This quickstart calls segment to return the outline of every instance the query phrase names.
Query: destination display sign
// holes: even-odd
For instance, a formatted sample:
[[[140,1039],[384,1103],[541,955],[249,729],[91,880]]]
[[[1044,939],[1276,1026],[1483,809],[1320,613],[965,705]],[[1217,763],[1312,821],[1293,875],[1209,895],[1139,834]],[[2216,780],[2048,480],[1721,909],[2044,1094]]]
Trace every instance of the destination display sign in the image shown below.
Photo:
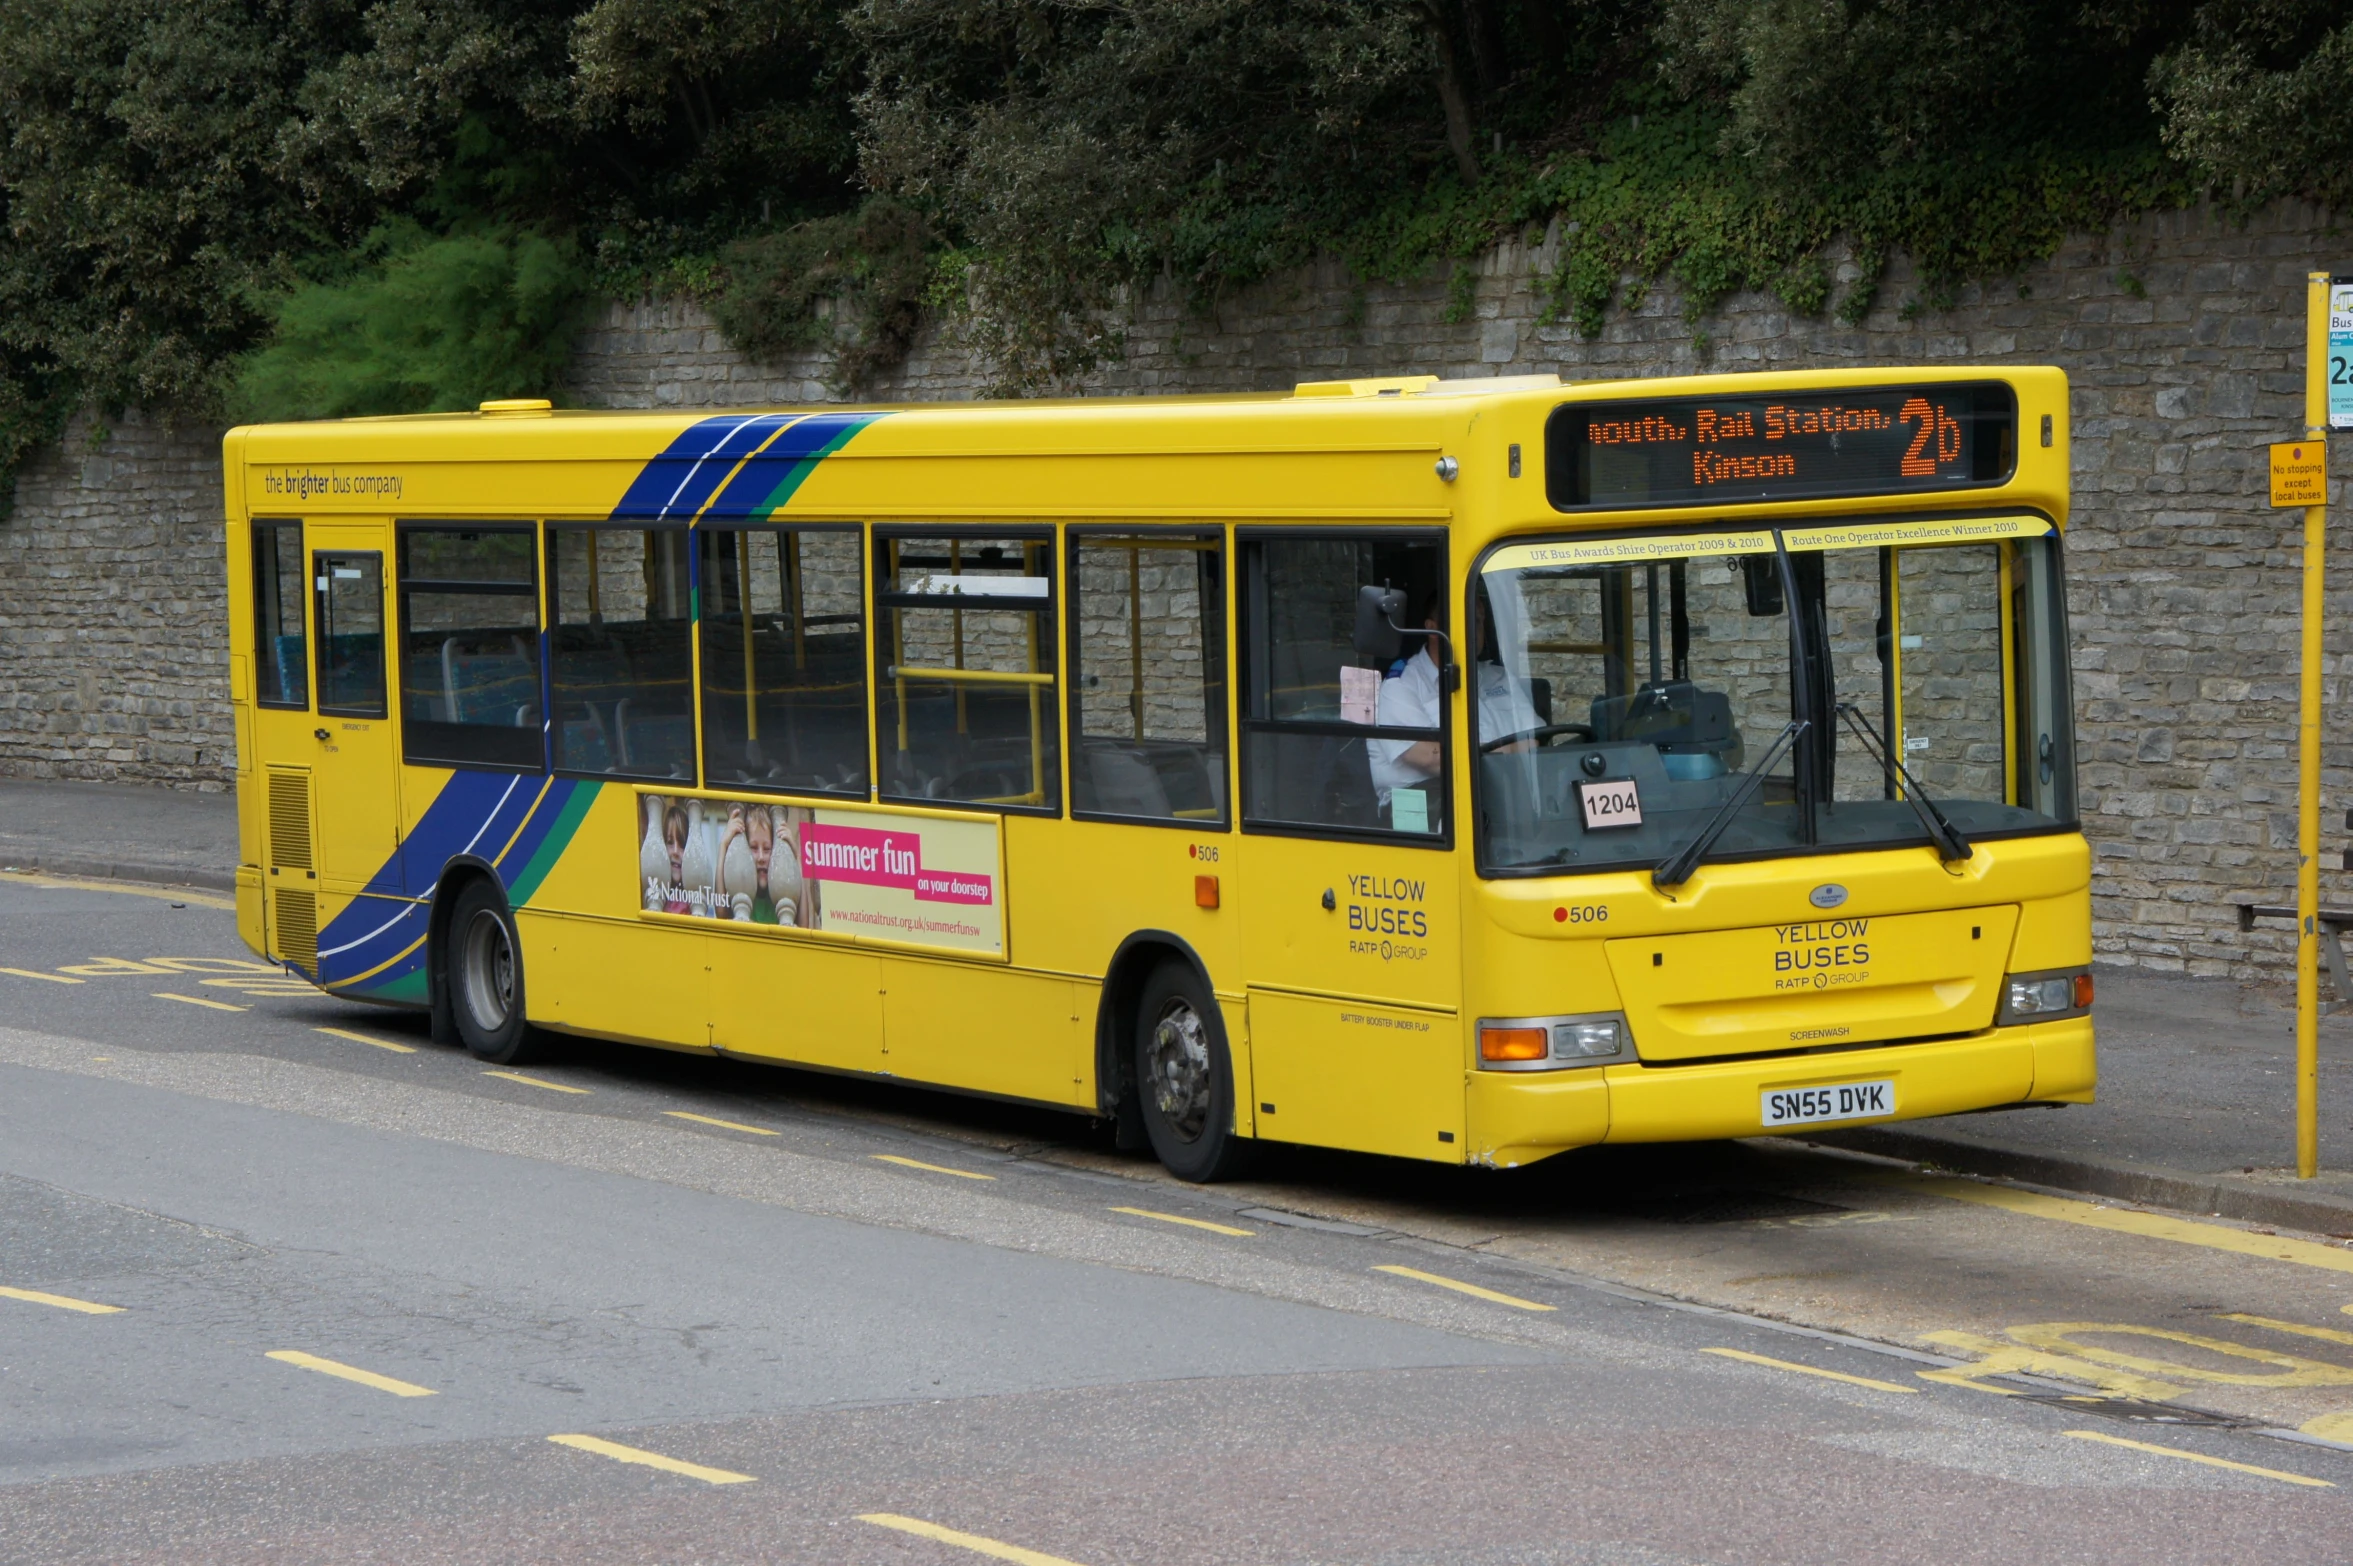
[[[2005,384],[1960,384],[1562,405],[1547,421],[1547,497],[1560,510],[1624,509],[1932,492],[2000,484],[2015,470],[2017,417],[2014,395]]]

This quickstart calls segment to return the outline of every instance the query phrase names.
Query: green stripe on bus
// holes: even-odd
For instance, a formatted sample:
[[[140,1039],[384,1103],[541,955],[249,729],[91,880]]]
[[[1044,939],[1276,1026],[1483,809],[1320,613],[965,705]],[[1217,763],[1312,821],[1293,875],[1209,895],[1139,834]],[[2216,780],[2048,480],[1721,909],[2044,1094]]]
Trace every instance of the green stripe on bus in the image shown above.
[[[426,970],[421,966],[384,984],[355,986],[348,993],[363,995],[371,1000],[423,1004],[428,1000]]]
[[[527,903],[565,850],[601,789],[601,782],[578,783],[545,838],[514,880],[509,890],[510,906],[519,906]]]
[[[873,421],[869,418],[839,431],[818,450],[794,464],[785,477],[769,495],[753,509],[751,515],[758,519],[767,518],[787,504],[794,494],[823,458],[837,451]]]

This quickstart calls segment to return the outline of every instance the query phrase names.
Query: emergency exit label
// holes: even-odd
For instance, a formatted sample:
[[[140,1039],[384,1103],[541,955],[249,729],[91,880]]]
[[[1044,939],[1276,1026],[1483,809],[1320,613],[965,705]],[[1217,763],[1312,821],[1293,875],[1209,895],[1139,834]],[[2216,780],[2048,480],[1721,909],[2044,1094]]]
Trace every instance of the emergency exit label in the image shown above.
[[[2325,445],[2315,441],[2274,443],[2269,447],[2270,467],[2270,504],[2275,507],[2305,507],[2326,504],[2326,474]]]

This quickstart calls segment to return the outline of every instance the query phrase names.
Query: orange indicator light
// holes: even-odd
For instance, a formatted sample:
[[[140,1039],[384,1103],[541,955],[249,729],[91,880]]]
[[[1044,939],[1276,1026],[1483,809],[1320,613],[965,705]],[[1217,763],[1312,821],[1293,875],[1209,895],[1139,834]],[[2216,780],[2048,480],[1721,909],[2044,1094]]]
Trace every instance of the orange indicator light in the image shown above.
[[[1549,1037],[1546,1029],[1532,1027],[1514,1028],[1483,1028],[1480,1032],[1480,1051],[1482,1060],[1494,1062],[1532,1061],[1546,1059],[1549,1053]]]

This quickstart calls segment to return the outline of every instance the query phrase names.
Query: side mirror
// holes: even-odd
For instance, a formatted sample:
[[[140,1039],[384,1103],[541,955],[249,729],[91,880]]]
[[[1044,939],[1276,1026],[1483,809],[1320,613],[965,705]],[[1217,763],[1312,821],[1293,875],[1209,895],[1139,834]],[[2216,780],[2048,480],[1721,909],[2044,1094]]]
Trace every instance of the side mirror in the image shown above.
[[[1739,556],[1748,616],[1754,617],[1777,617],[1785,612],[1784,594],[1776,556],[1770,553]]]
[[[1369,668],[1384,669],[1398,657],[1402,649],[1403,637],[1398,624],[1406,610],[1406,595],[1402,589],[1365,586],[1360,588],[1356,604],[1354,646],[1360,665]]]

